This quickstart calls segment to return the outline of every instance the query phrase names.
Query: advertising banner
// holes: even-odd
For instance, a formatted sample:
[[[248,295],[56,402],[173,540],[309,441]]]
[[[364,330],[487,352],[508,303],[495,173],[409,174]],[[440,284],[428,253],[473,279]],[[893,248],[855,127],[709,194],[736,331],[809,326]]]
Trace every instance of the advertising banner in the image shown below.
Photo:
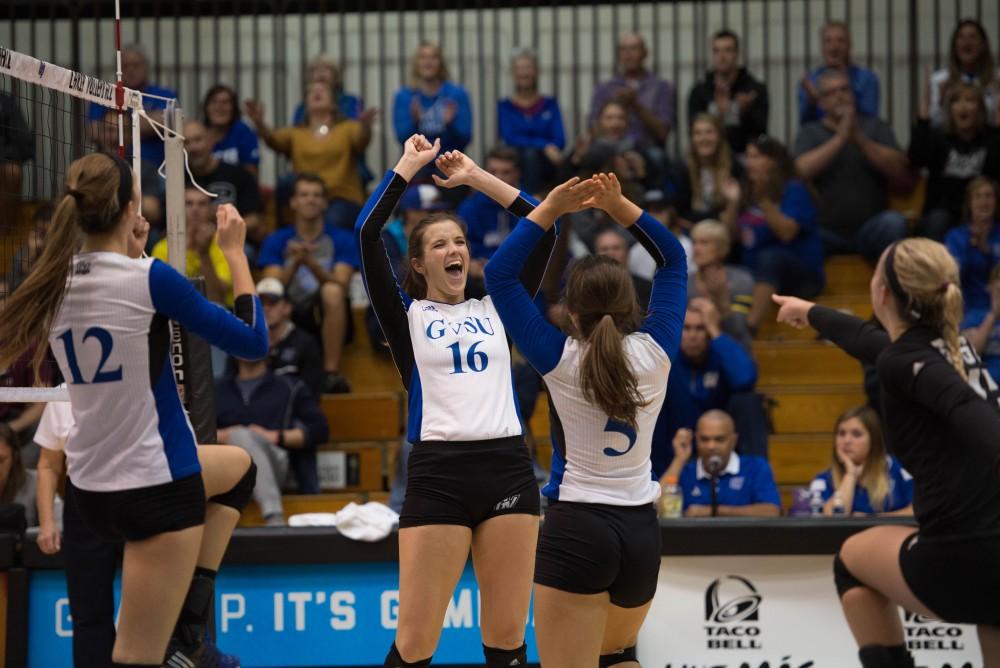
[[[637,654],[644,668],[846,668],[858,665],[856,644],[843,617],[833,581],[831,556],[729,556],[725,557],[672,557],[663,559],[656,596],[639,638]],[[975,627],[943,624],[908,613],[903,617],[906,640],[920,668],[982,668]]]

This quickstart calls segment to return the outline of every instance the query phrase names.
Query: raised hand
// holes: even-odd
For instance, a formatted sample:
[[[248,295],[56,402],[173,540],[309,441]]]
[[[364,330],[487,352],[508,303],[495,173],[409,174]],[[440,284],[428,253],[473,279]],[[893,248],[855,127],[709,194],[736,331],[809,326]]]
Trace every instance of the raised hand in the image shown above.
[[[406,181],[410,181],[423,167],[433,161],[440,151],[440,139],[435,139],[433,145],[423,134],[414,134],[404,142],[404,152],[394,170],[398,174],[403,177]]]
[[[606,212],[610,213],[612,209],[619,205],[623,197],[621,186],[616,175],[612,172],[608,173],[599,173],[594,175],[591,180],[595,185],[593,194],[589,200],[585,202],[586,206],[600,209]]]
[[[577,212],[592,206],[591,202],[599,187],[593,178],[581,181],[580,177],[574,177],[555,187],[543,201],[544,206],[557,217],[569,213]]]
[[[773,301],[780,307],[777,316],[777,322],[788,324],[799,329],[803,329],[809,325],[808,318],[808,312],[815,304],[811,302],[795,297],[779,295],[776,294],[772,296]]]
[[[249,99],[244,101],[244,107],[248,118],[252,121],[255,126],[260,127],[264,124],[264,107],[262,103],[256,100]]]
[[[693,447],[693,433],[691,429],[685,428],[681,428],[676,433],[672,441],[672,448],[676,459],[686,462],[691,458]]]
[[[695,297],[689,301],[689,308],[700,313],[704,319],[705,326],[710,338],[715,339],[721,334],[720,315],[718,310],[712,301],[703,297]]]
[[[147,220],[140,215],[135,217],[132,230],[128,238],[128,244],[127,251],[128,257],[135,259],[142,257],[148,240],[150,226]]]
[[[246,223],[233,204],[227,203],[219,206],[216,211],[217,231],[217,243],[224,254],[243,254],[246,236]]]
[[[377,118],[379,109],[376,107],[368,107],[361,112],[358,117],[359,123],[367,128],[371,128]]]
[[[738,180],[729,176],[721,183],[720,192],[726,201],[731,204],[739,203],[742,193],[741,185]]]
[[[470,158],[460,151],[454,150],[443,153],[436,159],[435,164],[440,171],[447,177],[443,179],[436,174],[432,175],[432,179],[439,187],[450,188],[466,185],[470,185],[471,179],[478,169],[478,165]]]

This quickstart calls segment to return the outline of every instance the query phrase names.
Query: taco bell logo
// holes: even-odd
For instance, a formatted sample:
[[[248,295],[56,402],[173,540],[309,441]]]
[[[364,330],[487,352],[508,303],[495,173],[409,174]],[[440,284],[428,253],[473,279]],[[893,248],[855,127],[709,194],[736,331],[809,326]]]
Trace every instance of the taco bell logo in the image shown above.
[[[904,616],[904,626],[907,648],[912,651],[961,651],[965,649],[964,631],[961,626],[938,622],[934,619],[907,611]]]
[[[742,650],[763,648],[760,636],[760,629],[757,625],[762,598],[752,583],[745,578],[735,575],[729,575],[712,581],[705,593],[705,612],[707,649]]]

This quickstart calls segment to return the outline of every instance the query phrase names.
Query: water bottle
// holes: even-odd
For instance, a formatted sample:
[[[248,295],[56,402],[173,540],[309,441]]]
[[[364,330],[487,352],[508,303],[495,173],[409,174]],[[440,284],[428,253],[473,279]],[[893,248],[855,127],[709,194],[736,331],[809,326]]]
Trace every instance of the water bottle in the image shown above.
[[[665,481],[659,503],[659,516],[662,518],[680,518],[682,514],[683,501],[676,476],[668,476]]]
[[[810,515],[814,517],[822,516],[824,503],[821,490],[817,489],[810,489]]]
[[[839,495],[835,495],[833,499],[832,512],[833,516],[842,518],[846,516],[846,511],[843,500]]]

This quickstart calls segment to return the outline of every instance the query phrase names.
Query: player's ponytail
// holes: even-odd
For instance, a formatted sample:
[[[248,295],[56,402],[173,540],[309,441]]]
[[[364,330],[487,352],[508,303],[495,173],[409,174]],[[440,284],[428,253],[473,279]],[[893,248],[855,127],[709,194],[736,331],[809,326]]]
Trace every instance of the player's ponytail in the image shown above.
[[[584,345],[579,371],[579,383],[584,396],[602,409],[611,419],[635,428],[638,409],[645,403],[638,389],[638,381],[623,347],[623,337],[637,329],[639,324],[639,309],[633,284],[625,268],[609,258],[590,255],[575,264],[567,283],[566,300],[575,335]]]
[[[887,253],[884,268],[885,281],[898,303],[902,317],[913,324],[920,324],[933,328],[940,333],[946,348],[948,359],[962,377],[967,378],[962,357],[959,330],[963,315],[963,300],[959,282],[959,269],[954,259],[942,244],[925,238],[910,238],[894,244]]]
[[[36,345],[33,363],[37,382],[39,370],[47,352],[47,338],[53,321],[59,309],[69,280],[72,260],[81,243],[81,234],[107,234],[114,229],[132,196],[131,174],[124,162],[106,154],[91,154],[73,162],[69,169],[66,184],[67,190],[58,200],[42,253],[24,281],[7,300],[0,318],[0,369],[7,368],[32,346]],[[122,178],[128,179],[125,185],[120,182]]]

